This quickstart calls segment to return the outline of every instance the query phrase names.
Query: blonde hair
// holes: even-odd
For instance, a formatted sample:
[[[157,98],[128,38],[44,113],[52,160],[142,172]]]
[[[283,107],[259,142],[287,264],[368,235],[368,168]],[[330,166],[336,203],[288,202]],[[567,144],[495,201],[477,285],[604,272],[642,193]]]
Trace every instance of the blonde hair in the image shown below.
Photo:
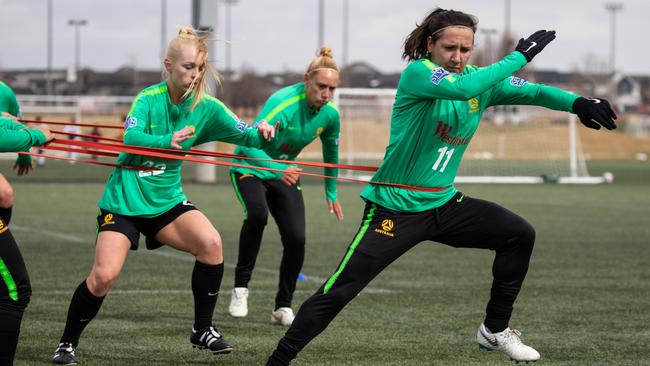
[[[320,48],[315,59],[312,60],[306,72],[307,76],[312,76],[314,73],[324,69],[330,69],[339,72],[339,68],[333,58],[333,52],[331,48],[325,46]]]
[[[206,78],[206,73],[211,75],[219,86],[220,84],[220,76],[210,63],[208,56],[208,48],[206,42],[211,34],[207,33],[199,34],[194,28],[187,26],[182,26],[179,31],[177,36],[171,40],[168,46],[166,54],[166,58],[172,61],[177,59],[181,51],[181,45],[186,44],[195,46],[198,50],[203,64],[195,78],[190,85],[187,91],[183,94],[182,98],[184,99],[193,93],[194,99],[191,108],[193,110],[203,98],[205,94],[210,90]],[[165,79],[169,79],[169,72],[164,69],[163,74]]]

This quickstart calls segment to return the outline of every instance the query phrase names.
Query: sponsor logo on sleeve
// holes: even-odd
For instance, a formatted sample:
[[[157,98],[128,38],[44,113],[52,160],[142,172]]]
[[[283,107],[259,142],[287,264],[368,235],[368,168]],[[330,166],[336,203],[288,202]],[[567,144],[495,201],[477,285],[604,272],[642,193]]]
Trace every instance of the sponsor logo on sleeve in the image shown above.
[[[433,70],[430,79],[433,84],[438,85],[443,79],[449,75],[451,74],[443,68],[436,68],[438,69]]]
[[[137,125],[137,120],[135,117],[129,116],[128,116],[124,123],[124,129],[126,130]]]
[[[233,117],[237,123],[236,124],[235,128],[239,131],[242,132],[246,130],[249,127],[247,123],[236,116],[233,116]]]
[[[526,84],[527,82],[525,79],[513,76],[512,78],[511,76],[510,84],[517,87],[520,87]]]

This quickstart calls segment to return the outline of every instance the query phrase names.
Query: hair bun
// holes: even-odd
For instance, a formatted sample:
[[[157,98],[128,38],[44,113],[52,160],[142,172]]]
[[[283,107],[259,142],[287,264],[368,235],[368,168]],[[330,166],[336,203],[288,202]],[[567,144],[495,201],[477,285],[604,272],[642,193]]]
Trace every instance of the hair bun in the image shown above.
[[[333,50],[329,47],[323,46],[325,47],[321,47],[318,53],[318,56],[325,57],[333,58]]]
[[[195,30],[191,27],[187,26],[181,26],[178,33],[179,37],[184,38],[197,38],[197,34]]]

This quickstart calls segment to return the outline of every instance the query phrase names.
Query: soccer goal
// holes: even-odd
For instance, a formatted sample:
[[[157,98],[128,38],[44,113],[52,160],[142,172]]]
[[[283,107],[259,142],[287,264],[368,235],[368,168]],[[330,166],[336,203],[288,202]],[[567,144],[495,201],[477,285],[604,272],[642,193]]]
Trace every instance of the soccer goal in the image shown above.
[[[581,145],[575,115],[550,111],[537,107],[520,106],[491,108],[485,114],[460,166],[456,183],[565,183],[596,184],[606,182],[609,177],[598,177],[589,175]],[[341,117],[340,161],[347,164],[368,165],[378,166],[383,159],[384,151],[389,139],[390,120],[396,89],[373,89],[339,88],[336,93],[334,102],[339,106]],[[360,178],[370,178],[351,171],[342,171],[341,176]],[[302,157],[319,156],[319,146],[304,153]]]

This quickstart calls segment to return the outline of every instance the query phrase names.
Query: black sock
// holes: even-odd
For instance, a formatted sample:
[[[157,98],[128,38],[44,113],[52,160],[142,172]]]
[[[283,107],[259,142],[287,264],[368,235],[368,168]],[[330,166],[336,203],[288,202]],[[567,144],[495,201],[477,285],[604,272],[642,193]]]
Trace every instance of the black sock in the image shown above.
[[[502,319],[491,319],[485,318],[484,323],[485,327],[492,333],[499,333],[506,329],[508,326],[508,322]]]
[[[84,279],[73,294],[69,308],[65,327],[63,335],[60,341],[62,343],[72,343],[75,348],[78,344],[81,334],[90,321],[96,316],[102,304],[105,297],[96,297],[90,292]]]
[[[23,313],[16,311],[11,311],[0,309],[0,329],[0,365],[12,365],[14,358],[19,337],[21,321]]]
[[[198,330],[212,325],[213,312],[216,306],[219,290],[223,275],[224,269],[223,263],[215,265],[209,265],[196,261],[192,274],[192,289],[194,298],[195,312],[194,329]]]
[[[11,221],[12,209],[12,205],[11,207],[5,208],[4,207],[0,207],[0,218],[4,223],[5,225],[9,225],[10,219]]]

